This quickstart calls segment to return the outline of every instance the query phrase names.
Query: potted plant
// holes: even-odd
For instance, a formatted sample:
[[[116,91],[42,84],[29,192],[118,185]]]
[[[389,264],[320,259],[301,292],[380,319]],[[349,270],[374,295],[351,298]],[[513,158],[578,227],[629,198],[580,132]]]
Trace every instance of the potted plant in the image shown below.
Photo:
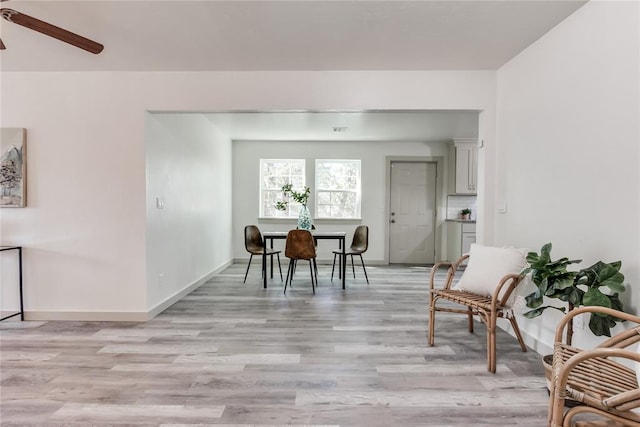
[[[466,220],[470,219],[471,211],[469,208],[464,208],[466,209],[462,209],[460,213],[460,216],[462,220]]]
[[[282,189],[284,200],[279,201],[275,204],[276,209],[283,211],[287,209],[289,203],[289,199],[292,199],[301,205],[298,217],[298,228],[300,229],[311,230],[312,226],[310,213],[307,205],[310,194],[310,189],[307,185],[301,192],[292,189],[292,184],[284,184]]]
[[[607,263],[599,261],[589,267],[576,271],[569,271],[568,266],[582,261],[565,258],[561,258],[555,261],[551,259],[552,244],[548,243],[542,246],[539,254],[535,252],[528,252],[526,259],[529,266],[523,270],[521,274],[529,274],[537,289],[525,297],[526,306],[531,309],[523,314],[526,318],[534,318],[540,316],[545,310],[550,308],[558,310],[564,313],[580,306],[603,306],[623,311],[622,303],[617,294],[624,291],[624,276],[620,271],[621,261]],[[589,328],[595,336],[611,336],[610,329],[616,325],[621,320],[612,316],[592,313],[589,322]],[[547,355],[542,358],[547,378],[551,373],[552,355]],[[562,306],[550,305],[544,305],[546,298],[557,299],[567,304]],[[571,343],[573,332],[573,319],[567,326],[567,343]],[[602,293],[603,288],[608,291]]]

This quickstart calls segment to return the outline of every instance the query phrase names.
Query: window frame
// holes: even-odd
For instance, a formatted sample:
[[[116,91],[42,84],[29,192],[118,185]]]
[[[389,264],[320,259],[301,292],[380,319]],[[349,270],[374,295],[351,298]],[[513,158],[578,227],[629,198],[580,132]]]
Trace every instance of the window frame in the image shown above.
[[[274,159],[264,159],[260,158],[260,168],[259,177],[260,181],[259,188],[259,218],[270,219],[293,219],[298,217],[298,208],[299,204],[292,200],[289,203],[288,210],[285,212],[277,210],[275,215],[270,215],[265,212],[265,193],[268,192],[281,193],[281,187],[277,188],[266,188],[265,169],[266,169],[265,165],[268,163],[274,163],[278,162],[283,163],[289,163],[290,166],[295,164],[301,168],[301,176],[303,189],[306,184],[306,159],[284,159],[280,158]],[[289,183],[293,180],[290,170],[288,177],[287,183]],[[277,181],[279,176],[275,175]],[[294,188],[297,190],[302,190],[299,188]]]
[[[361,220],[362,202],[362,163],[361,159],[315,159],[315,169],[314,173],[315,177],[314,200],[314,209],[315,215],[314,219],[327,220]],[[328,189],[320,188],[319,182],[323,181],[319,178],[319,165],[323,163],[348,163],[357,164],[357,176],[356,189],[352,190],[347,188],[335,189]],[[319,194],[324,192],[339,193],[351,192],[355,194],[356,200],[354,210],[351,216],[346,217],[328,216],[320,216],[321,209],[320,206],[326,206],[326,204],[321,204]],[[332,210],[333,205],[329,202],[329,210]]]

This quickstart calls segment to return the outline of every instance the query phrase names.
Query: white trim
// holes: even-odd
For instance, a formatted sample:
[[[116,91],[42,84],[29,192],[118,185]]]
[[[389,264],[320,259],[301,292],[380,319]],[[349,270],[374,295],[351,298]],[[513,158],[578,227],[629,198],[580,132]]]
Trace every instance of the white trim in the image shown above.
[[[102,312],[88,311],[25,311],[25,320],[34,321],[121,321],[144,322],[150,320],[193,291],[231,265],[233,261],[229,261],[177,292],[167,298],[152,308],[145,312],[116,312],[106,311]]]
[[[71,311],[25,311],[25,320],[32,321],[124,321],[143,322],[149,320],[148,313],[144,312],[93,312]]]
[[[168,308],[212,278],[231,265],[233,261],[228,261],[211,272],[206,274],[183,289],[170,296],[149,310],[147,312],[149,320],[161,313]]]
[[[553,347],[543,342],[536,336],[529,334],[529,332],[525,330],[520,327],[521,332],[524,341],[527,346],[535,351],[539,354],[544,355],[553,353]],[[505,331],[515,338],[515,334],[511,326],[508,321],[502,321],[498,320],[497,327]],[[524,322],[522,321],[530,320],[520,315],[517,315],[517,319],[520,326]]]
[[[267,216],[264,211],[265,207],[264,192],[273,192],[280,193],[282,189],[277,189],[265,188],[265,167],[267,163],[288,163],[290,166],[295,165],[302,168],[302,174],[303,182],[301,188],[293,188],[297,191],[304,191],[304,187],[306,186],[306,159],[284,159],[280,158],[274,159],[264,159],[260,158],[260,171],[259,176],[260,180],[259,187],[259,210],[258,214],[259,218],[290,219],[295,219],[298,217],[298,213],[292,214],[291,209],[292,206],[299,206],[296,202],[290,199],[289,207],[287,210],[288,215],[281,215]],[[288,183],[293,184],[291,174],[288,175]]]
[[[361,217],[362,191],[362,160],[353,158],[349,159],[342,158],[340,159],[333,159],[317,158],[314,163],[315,167],[314,174],[315,179],[314,206],[315,219],[326,219],[330,220],[337,219],[353,220]],[[337,163],[357,165],[357,181],[355,189],[343,188],[338,189],[322,188],[319,183],[322,179],[319,179],[319,170],[322,170],[319,166],[326,163]],[[349,213],[353,216],[346,217],[320,216],[319,213],[321,204],[319,202],[319,194],[324,192],[331,193],[354,193],[356,196],[355,210]],[[332,211],[333,204],[329,203],[329,210]],[[326,207],[326,204],[321,205]]]

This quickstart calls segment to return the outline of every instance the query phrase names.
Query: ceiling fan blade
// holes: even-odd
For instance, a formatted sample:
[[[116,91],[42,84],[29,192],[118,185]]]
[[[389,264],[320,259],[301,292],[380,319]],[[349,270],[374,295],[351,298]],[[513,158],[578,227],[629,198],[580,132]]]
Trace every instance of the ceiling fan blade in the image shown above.
[[[9,8],[2,8],[0,11],[2,17],[11,22],[25,27],[65,42],[94,54],[99,54],[105,47],[101,44],[61,28]]]

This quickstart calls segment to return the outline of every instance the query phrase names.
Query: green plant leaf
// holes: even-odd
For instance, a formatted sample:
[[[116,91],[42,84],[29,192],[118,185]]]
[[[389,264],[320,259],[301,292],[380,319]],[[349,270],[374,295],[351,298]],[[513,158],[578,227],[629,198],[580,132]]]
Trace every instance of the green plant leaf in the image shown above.
[[[582,261],[563,257],[556,260],[551,260],[551,242],[542,246],[539,254],[535,252],[529,252],[526,257],[528,265],[521,274],[529,274],[532,281],[536,284],[537,290],[525,297],[527,305],[531,310],[523,315],[529,318],[540,316],[547,308],[553,308],[562,312],[566,311],[565,307],[543,306],[545,298],[554,298],[567,303],[570,308],[582,306],[597,306],[610,307],[623,312],[623,307],[617,293],[625,291],[624,276],[620,271],[621,261],[607,263],[599,261],[587,268],[576,271],[568,271],[568,266]],[[610,336],[610,329],[616,325],[622,319],[599,313],[593,313],[590,318],[589,326],[593,334]],[[603,286],[613,291],[613,295],[605,294],[599,289]]]
[[[558,289],[564,289],[573,287],[574,281],[572,275],[567,274],[569,275],[564,275],[554,282],[554,287]]]
[[[540,316],[546,309],[554,309],[559,311],[563,313],[566,313],[566,308],[564,307],[548,306],[542,306],[530,311],[523,313],[523,316],[528,318],[532,318]]]
[[[558,289],[551,293],[550,292],[549,298],[555,298],[565,302],[569,302],[573,288],[568,288],[566,289]]]
[[[530,265],[532,265],[536,263],[539,259],[539,257],[537,253],[535,252],[528,252],[526,258],[527,263]]]
[[[548,279],[547,278],[543,278],[538,285],[538,289],[539,289],[541,294],[543,295],[546,294],[549,287]]]
[[[576,307],[582,305],[583,298],[584,294],[584,292],[577,288],[573,288],[570,293],[569,296],[568,301]]]
[[[620,261],[610,263],[606,263],[599,261],[591,266],[583,269],[579,271],[577,276],[582,284],[592,287],[602,286],[602,283],[610,279],[614,281],[620,280],[620,276],[618,276],[621,265]],[[622,280],[624,280],[624,276],[622,276]]]
[[[540,316],[547,307],[540,307],[533,310],[523,313],[523,316],[527,318],[534,318]]]
[[[610,328],[612,328],[619,322],[623,322],[624,320],[616,317],[601,313],[592,313],[590,319],[589,326],[591,331],[597,336],[601,335],[610,336]],[[610,300],[611,308],[619,311],[623,311],[623,306],[621,301],[620,301],[617,293],[605,296]]]
[[[614,293],[613,295],[608,295],[609,298],[611,303],[611,308],[612,308],[618,311],[623,311],[623,305],[619,298],[619,297],[618,293]],[[623,321],[620,319],[618,319],[618,321]]]
[[[602,281],[600,286],[605,286],[609,288],[614,291],[621,292],[625,291],[624,280],[624,276],[621,272],[617,272],[611,276],[606,278]]]
[[[541,290],[538,290],[526,296],[525,295],[526,306],[530,308],[536,308],[542,305],[543,301],[543,297],[540,291]]]
[[[285,184],[281,187],[282,193],[283,191],[284,196],[292,199],[298,203],[306,206],[310,195],[310,188],[306,185],[301,193],[297,191],[292,189],[292,184],[288,183],[289,184]]]
[[[623,312],[623,305],[619,298],[618,294],[614,293],[613,295],[608,295],[609,298],[611,303],[611,308],[618,311]],[[612,316],[607,316],[615,322],[624,322],[625,320]]]
[[[589,327],[593,334],[597,336],[601,336],[603,335],[609,337],[611,336],[610,331],[609,323],[606,317],[594,316],[596,315],[592,314],[589,321]]]
[[[608,296],[604,294],[597,288],[589,288],[584,295],[583,300],[583,304],[586,306],[599,306],[611,308],[611,302]]]

